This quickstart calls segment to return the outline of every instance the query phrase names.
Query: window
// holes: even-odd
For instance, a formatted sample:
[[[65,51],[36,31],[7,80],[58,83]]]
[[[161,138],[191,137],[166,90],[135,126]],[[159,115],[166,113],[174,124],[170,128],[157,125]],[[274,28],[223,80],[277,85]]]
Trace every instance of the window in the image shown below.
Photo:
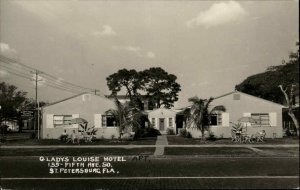
[[[256,126],[270,126],[270,118],[268,113],[251,113],[251,117],[256,121],[256,123],[252,125]]]
[[[105,127],[113,127],[117,126],[117,124],[116,120],[113,116],[109,115],[102,115],[102,126]]]
[[[169,127],[173,127],[173,118],[169,118]]]
[[[216,114],[211,114],[205,117],[204,121],[205,125],[217,126],[221,126],[222,124],[222,114],[220,113]]]
[[[72,115],[54,115],[53,119],[53,123],[54,127],[65,126],[65,125],[69,125],[69,124],[72,119]]]

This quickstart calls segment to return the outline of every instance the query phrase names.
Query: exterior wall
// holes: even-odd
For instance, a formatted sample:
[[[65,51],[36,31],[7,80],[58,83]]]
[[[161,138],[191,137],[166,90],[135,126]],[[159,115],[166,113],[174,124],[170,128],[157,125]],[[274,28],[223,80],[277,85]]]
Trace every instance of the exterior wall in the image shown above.
[[[175,123],[176,116],[176,112],[173,111],[168,109],[162,108],[158,108],[160,109],[157,109],[148,113],[148,118],[151,123],[152,124],[153,124],[156,129],[160,130],[159,125],[159,119],[162,118],[164,119],[164,129],[166,130],[160,131],[162,134],[166,134],[167,133],[167,129],[169,128],[173,129],[174,133],[176,133],[176,121]],[[172,118],[172,126],[169,126],[169,118]],[[152,118],[155,118],[155,124],[152,123]]]
[[[230,125],[229,116],[230,114],[227,112],[221,114],[222,116],[221,124],[219,125],[212,125],[209,127],[209,131],[205,131],[205,134],[203,134],[207,137],[209,134],[209,132],[212,132],[216,137],[225,138],[230,138],[231,136],[231,129]],[[193,138],[201,138],[202,136],[202,134],[200,130],[196,129],[195,125],[194,127],[189,126],[187,129],[188,132],[190,132]]]
[[[59,138],[63,131],[66,129],[67,133],[71,134],[74,129],[77,134],[78,132],[78,125],[67,125],[56,127],[54,127],[53,122],[53,115],[70,115],[74,118],[78,117],[83,118],[88,121],[88,127],[94,126],[98,130],[96,133],[96,138],[111,138],[113,134],[115,137],[119,137],[118,127],[102,127],[101,115],[103,115],[107,110],[115,108],[114,102],[105,98],[104,98],[90,94],[84,94],[53,105],[48,106],[43,108],[43,117],[41,138],[51,139],[55,139]]]
[[[214,107],[219,105],[223,105],[226,109],[226,113],[228,113],[229,122],[238,123],[238,119],[244,116],[251,116],[251,113],[268,113],[270,118],[270,126],[261,127],[259,126],[249,124],[244,124],[247,125],[247,134],[251,135],[256,133],[262,130],[266,130],[266,138],[271,138],[275,137],[278,138],[282,138],[283,134],[282,121],[282,110],[283,106],[253,96],[238,92],[236,92],[216,99],[212,102],[210,107]],[[211,126],[210,129],[217,137],[222,137],[227,138],[231,137],[232,124],[231,123],[227,126]],[[190,129],[192,136],[198,138],[201,136],[201,132],[197,130]],[[234,94],[239,94],[240,97],[238,101],[233,99]]]

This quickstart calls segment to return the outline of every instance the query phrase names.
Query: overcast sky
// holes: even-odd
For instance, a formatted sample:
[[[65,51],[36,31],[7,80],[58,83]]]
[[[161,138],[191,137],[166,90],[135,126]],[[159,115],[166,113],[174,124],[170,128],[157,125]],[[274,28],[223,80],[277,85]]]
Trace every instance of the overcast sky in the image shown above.
[[[160,67],[177,76],[182,89],[175,107],[187,106],[187,99],[195,95],[204,98],[220,95],[234,90],[235,85],[241,82],[249,76],[264,71],[268,66],[281,64],[282,60],[287,58],[288,54],[295,49],[295,44],[299,39],[299,1],[295,0],[273,1],[151,1],[82,1],[78,0],[42,1],[1,0],[0,23],[1,54],[16,59],[25,64],[41,70],[65,80],[85,87],[99,89],[105,94],[110,94],[106,84],[106,77],[122,68],[141,70],[151,67]],[[20,89],[29,92],[29,96],[34,96],[34,85],[30,81],[8,73],[2,68],[0,72],[1,81],[17,85]],[[75,94],[40,85],[39,90],[39,96],[40,100],[52,102]]]

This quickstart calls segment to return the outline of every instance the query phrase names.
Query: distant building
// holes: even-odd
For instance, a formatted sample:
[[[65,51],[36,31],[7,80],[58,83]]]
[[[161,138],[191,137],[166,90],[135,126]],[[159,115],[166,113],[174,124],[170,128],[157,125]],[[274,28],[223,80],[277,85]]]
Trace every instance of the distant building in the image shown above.
[[[1,126],[6,126],[7,128],[6,130],[9,132],[18,132],[19,130],[18,120],[11,119],[7,119],[1,122]]]

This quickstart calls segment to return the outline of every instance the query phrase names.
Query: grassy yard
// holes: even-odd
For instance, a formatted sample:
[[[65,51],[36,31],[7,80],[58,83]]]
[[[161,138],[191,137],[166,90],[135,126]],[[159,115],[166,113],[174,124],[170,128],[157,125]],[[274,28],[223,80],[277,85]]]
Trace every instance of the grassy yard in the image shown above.
[[[107,139],[97,139],[92,143],[86,142],[88,143],[83,142],[80,144],[85,145],[155,145],[156,141],[156,137],[144,137],[146,138],[142,138],[134,140],[121,140],[121,141],[114,139],[115,140]],[[0,144],[3,145],[73,145],[71,142],[67,143],[61,141],[57,139],[25,139],[27,140],[22,140],[6,141]],[[74,144],[74,146],[77,146],[77,144]]]
[[[190,145],[209,144],[229,144],[227,145],[234,144],[242,144],[231,141],[231,139],[217,139],[214,141],[206,140],[191,138],[185,138],[180,136],[170,135],[168,137],[167,135],[169,145]],[[271,139],[265,139],[265,142],[261,142],[245,143],[246,144],[270,144],[299,144],[299,138],[297,137],[283,137],[285,138]]]
[[[155,152],[155,148],[105,148],[46,148],[23,149],[19,148],[17,149],[11,148],[9,149],[0,149],[0,157],[5,156],[53,156],[51,155],[60,156],[84,156],[105,155],[151,155]]]
[[[166,147],[165,150],[165,155],[196,155],[215,156],[255,156],[259,155],[255,152],[247,148],[243,148],[219,147],[200,147],[202,148],[194,147]]]
[[[268,153],[273,155],[280,156],[292,156],[296,157],[298,156],[299,158],[299,148],[291,148],[275,147],[254,147],[261,150],[262,150],[268,154]]]
[[[250,157],[248,156],[257,157],[273,156],[284,157],[299,157],[299,148],[289,147],[253,147],[259,150],[262,150],[257,152],[253,150],[248,148],[238,147],[166,147],[165,150],[165,155],[174,155],[178,156],[187,155],[201,156],[218,157]]]

